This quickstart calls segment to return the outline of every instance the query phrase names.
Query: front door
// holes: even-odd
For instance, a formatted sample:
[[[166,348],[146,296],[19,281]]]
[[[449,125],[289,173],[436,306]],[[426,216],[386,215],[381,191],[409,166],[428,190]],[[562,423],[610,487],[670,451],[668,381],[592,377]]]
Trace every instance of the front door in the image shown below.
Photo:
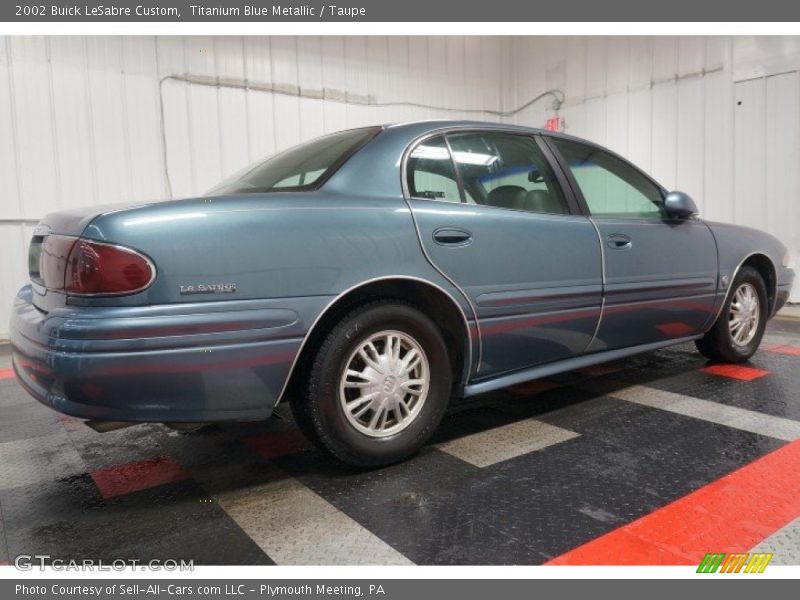
[[[661,188],[632,165],[598,147],[552,137],[550,142],[560,154],[598,230],[603,246],[605,269],[604,307],[599,329],[590,351],[626,347],[686,337],[701,333],[714,308],[718,268],[715,241],[708,227],[699,219],[670,219],[663,212],[663,194]]]
[[[409,200],[425,252],[433,264],[465,292],[476,310],[481,338],[481,358],[477,374],[479,378],[574,356],[584,351],[593,337],[599,319],[602,287],[601,253],[596,232],[589,219],[579,214],[573,199],[569,201],[548,159],[548,148],[531,136],[483,130],[435,136],[420,143],[408,157],[406,175]]]

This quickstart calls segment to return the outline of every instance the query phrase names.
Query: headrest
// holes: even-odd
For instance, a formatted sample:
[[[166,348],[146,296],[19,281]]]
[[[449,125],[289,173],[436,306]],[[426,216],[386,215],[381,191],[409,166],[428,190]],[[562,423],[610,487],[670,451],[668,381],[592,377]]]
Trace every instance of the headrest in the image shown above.
[[[502,185],[490,191],[487,200],[488,205],[506,208],[521,208],[525,200],[526,191],[523,187],[514,185]]]

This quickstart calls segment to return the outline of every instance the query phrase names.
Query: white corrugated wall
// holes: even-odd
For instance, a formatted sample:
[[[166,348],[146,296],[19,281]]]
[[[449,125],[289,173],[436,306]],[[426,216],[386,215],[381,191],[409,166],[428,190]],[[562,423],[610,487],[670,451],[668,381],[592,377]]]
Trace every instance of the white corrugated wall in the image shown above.
[[[515,38],[510,56],[512,77],[508,77],[507,106],[517,106],[533,95],[553,87],[565,91],[566,101],[559,112],[568,133],[592,139],[613,149],[648,171],[667,188],[684,190],[695,198],[703,217],[755,227],[776,235],[789,247],[797,271],[800,254],[800,37],[579,37]],[[537,126],[554,113],[549,103],[539,103],[509,120]],[[800,301],[800,285],[794,285],[792,301]]]
[[[431,118],[492,118],[488,114],[401,107],[367,107],[333,101],[342,98],[413,102],[438,106],[484,110],[511,109],[549,88],[562,89],[567,100],[561,111],[567,131],[605,143],[650,171],[668,187],[684,189],[695,197],[706,217],[758,226],[777,234],[797,255],[800,245],[800,38],[664,38],[329,37],[131,37],[0,37],[0,338],[6,336],[11,298],[26,279],[26,250],[32,227],[46,212],[75,206],[198,194],[246,163],[317,134],[362,124]],[[552,112],[545,101],[508,120],[540,127]],[[246,91],[235,87],[246,79],[254,89]],[[197,84],[219,79],[223,88]],[[194,84],[167,77],[193,77]],[[286,94],[260,90],[266,85]]]

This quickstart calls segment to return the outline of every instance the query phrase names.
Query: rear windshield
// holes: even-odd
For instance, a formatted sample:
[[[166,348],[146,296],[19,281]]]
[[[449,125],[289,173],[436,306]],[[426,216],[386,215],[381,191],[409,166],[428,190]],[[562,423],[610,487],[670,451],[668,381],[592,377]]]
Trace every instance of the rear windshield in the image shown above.
[[[344,131],[324,136],[296,146],[245,168],[222,182],[207,192],[206,195],[218,195],[280,191],[302,191],[316,188],[328,178],[351,156],[382,130],[379,126]]]

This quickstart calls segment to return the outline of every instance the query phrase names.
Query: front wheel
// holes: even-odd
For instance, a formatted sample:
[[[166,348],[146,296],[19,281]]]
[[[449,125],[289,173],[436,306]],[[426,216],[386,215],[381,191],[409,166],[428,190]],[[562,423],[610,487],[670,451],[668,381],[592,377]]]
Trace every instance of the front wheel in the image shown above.
[[[291,403],[298,425],[322,448],[348,464],[361,467],[375,467],[397,462],[413,454],[429,439],[441,420],[449,400],[452,382],[452,373],[446,345],[438,328],[432,320],[413,306],[395,301],[381,301],[368,304],[347,315],[329,334],[319,349],[310,371],[306,393]]]
[[[767,291],[762,277],[754,268],[746,266],[741,268],[731,287],[731,291],[714,326],[704,337],[696,342],[697,349],[706,357],[712,360],[733,363],[745,362],[757,351],[764,333],[768,316]]]

